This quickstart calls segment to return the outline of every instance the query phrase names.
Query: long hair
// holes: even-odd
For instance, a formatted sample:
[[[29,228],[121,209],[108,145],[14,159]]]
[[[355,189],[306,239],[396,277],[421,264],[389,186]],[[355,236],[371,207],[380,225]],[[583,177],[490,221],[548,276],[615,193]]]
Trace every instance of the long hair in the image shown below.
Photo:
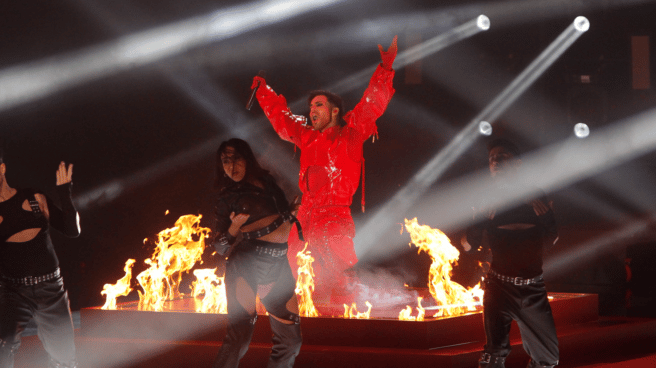
[[[264,180],[265,177],[269,175],[269,172],[261,167],[257,161],[251,148],[247,142],[238,138],[232,138],[221,143],[216,154],[216,170],[215,187],[220,190],[236,182],[228,177],[224,170],[221,158],[221,156],[226,150],[228,146],[234,149],[235,153],[240,155],[246,160],[246,172],[243,180],[247,181],[258,180]]]

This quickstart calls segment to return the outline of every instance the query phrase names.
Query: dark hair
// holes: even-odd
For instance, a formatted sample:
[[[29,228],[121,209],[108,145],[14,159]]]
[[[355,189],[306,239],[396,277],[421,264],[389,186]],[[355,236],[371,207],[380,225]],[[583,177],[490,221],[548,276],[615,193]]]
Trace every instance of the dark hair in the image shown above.
[[[216,154],[216,171],[215,186],[220,190],[234,183],[225,173],[221,159],[221,154],[225,153],[227,147],[232,147],[236,153],[242,156],[246,162],[246,172],[243,180],[264,180],[264,177],[268,176],[269,172],[261,167],[257,161],[251,148],[247,142],[238,138],[232,138],[221,143]]]
[[[342,98],[338,95],[328,91],[322,90],[314,90],[310,92],[308,99],[308,106],[316,96],[325,96],[328,102],[335,107],[339,108],[338,119],[338,125],[342,126],[346,125],[346,121],[343,120],[344,112],[343,102]]]
[[[0,148],[0,163],[1,165],[4,161],[3,162],[4,156],[4,152],[2,148]]]
[[[509,152],[516,158],[520,158],[521,152],[518,147],[518,146],[509,140],[504,138],[497,138],[488,143],[487,146],[488,153],[497,147],[502,147]]]

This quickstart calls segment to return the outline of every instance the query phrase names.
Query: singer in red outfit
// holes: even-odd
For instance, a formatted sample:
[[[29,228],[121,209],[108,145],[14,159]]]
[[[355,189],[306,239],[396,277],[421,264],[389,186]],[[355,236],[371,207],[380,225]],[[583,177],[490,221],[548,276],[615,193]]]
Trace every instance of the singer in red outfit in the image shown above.
[[[326,91],[311,91],[308,100],[310,109],[309,118],[292,114],[284,97],[275,93],[262,77],[255,76],[252,88],[258,88],[256,95],[259,103],[275,130],[282,139],[293,143],[301,149],[299,186],[303,194],[298,214],[308,248],[315,260],[313,266],[315,273],[315,291],[313,299],[319,306],[328,302],[335,306],[355,301],[353,282],[348,270],[358,262],[353,243],[355,228],[350,209],[352,198],[359,184],[360,174],[363,169],[363,142],[377,132],[376,120],[383,114],[394,92],[392,81],[395,73],[392,66],[397,53],[397,36],[386,51],[378,44],[382,61],[375,71],[362,98],[352,111],[344,114],[341,97]],[[289,260],[296,273],[296,254],[306,245],[299,238],[294,228],[289,236]]]

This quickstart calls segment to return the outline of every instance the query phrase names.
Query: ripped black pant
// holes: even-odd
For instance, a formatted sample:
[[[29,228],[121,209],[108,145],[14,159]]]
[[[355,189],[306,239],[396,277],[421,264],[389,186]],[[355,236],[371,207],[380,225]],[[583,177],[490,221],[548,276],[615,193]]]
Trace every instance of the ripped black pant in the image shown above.
[[[14,364],[14,356],[21,343],[21,336],[30,319],[34,318],[38,329],[38,336],[50,357],[49,367],[76,367],[75,356],[74,329],[68,296],[61,277],[55,279],[41,282],[34,285],[16,285],[0,280],[0,345],[0,368],[12,368]]]
[[[273,337],[273,345],[267,368],[292,367],[302,344],[300,325],[300,318],[297,312],[298,305],[295,293],[295,283],[286,255],[286,244],[278,244],[255,240],[241,242],[227,261],[225,279],[229,323],[226,334],[213,368],[237,367],[241,358],[246,354],[253,332],[256,318],[255,297],[257,293],[268,313]]]
[[[487,277],[485,281],[484,308],[484,322],[486,337],[486,342],[481,367],[503,367],[503,362],[511,350],[509,335],[512,320],[516,321],[520,331],[523,347],[532,360],[531,364],[539,366],[550,367],[558,364],[559,356],[558,341],[554,321],[545,286],[543,281],[529,285],[519,285],[493,278]],[[489,364],[483,364],[486,357]],[[501,364],[494,363],[499,360]]]

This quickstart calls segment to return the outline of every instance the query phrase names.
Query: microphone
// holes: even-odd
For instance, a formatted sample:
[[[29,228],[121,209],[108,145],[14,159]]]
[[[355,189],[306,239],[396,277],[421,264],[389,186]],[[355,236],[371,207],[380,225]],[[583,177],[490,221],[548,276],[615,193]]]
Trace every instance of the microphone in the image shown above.
[[[257,84],[253,90],[251,95],[247,103],[246,108],[247,110],[251,110],[252,107],[256,98],[256,94],[258,89],[260,86],[260,81],[258,81]],[[258,77],[264,78],[266,77],[266,73],[263,69],[258,72]]]

